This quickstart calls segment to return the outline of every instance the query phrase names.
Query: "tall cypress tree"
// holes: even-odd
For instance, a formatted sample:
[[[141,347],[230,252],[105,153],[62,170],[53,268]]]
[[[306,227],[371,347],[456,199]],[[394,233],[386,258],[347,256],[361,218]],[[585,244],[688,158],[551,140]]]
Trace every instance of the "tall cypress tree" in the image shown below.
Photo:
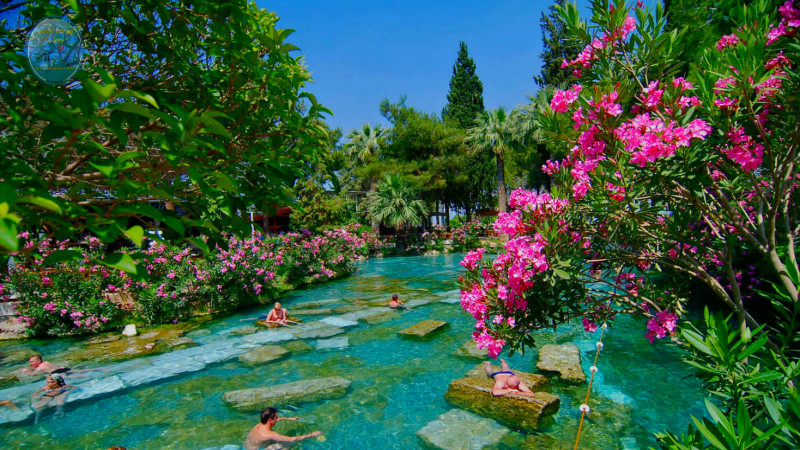
[[[495,181],[493,175],[495,171],[494,155],[491,150],[483,150],[476,153],[465,154],[463,165],[454,177],[457,181],[447,187],[445,204],[452,203],[465,209],[468,221],[472,217],[472,213],[481,209],[488,209],[494,206],[493,192],[495,187]],[[476,66],[473,60],[468,54],[467,45],[460,41],[457,59],[453,67],[453,74],[450,81],[450,89],[447,97],[448,103],[441,114],[446,121],[452,122],[465,132],[475,125],[475,118],[484,111],[483,94],[483,86],[476,73]]]
[[[442,115],[445,120],[454,120],[461,128],[466,130],[474,125],[475,117],[484,110],[483,95],[483,86],[476,73],[476,66],[473,60],[468,54],[467,45],[460,41],[457,59],[453,67],[453,74],[450,81],[450,90],[447,96],[448,104],[444,109]]]
[[[534,76],[534,80],[539,87],[554,86],[568,83],[571,79],[571,70],[560,67],[565,59],[572,60],[577,56],[578,48],[572,44],[566,31],[564,24],[557,11],[556,6],[564,6],[566,0],[555,0],[554,4],[548,7],[548,13],[542,13],[540,20],[540,27],[542,31],[543,50],[540,56],[543,64],[539,75]]]

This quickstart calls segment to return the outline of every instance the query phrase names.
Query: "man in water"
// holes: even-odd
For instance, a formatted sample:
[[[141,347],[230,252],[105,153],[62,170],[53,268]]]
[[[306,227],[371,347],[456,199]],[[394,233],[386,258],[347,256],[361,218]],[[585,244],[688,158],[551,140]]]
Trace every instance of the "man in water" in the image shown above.
[[[396,309],[406,309],[403,301],[399,299],[398,294],[393,294],[388,306],[391,308]]]
[[[528,396],[534,395],[532,391],[522,382],[520,378],[513,373],[505,360],[501,359],[501,372],[492,372],[491,364],[488,360],[484,364],[487,375],[496,380],[491,393],[495,396],[502,396],[511,393]]]
[[[29,358],[29,363],[30,369],[23,369],[22,372],[29,375],[35,375],[45,373],[65,373],[70,371],[70,368],[63,367],[61,368],[57,367],[50,363],[43,360],[41,355],[35,355]]]
[[[248,434],[244,443],[245,450],[255,450],[272,446],[278,444],[277,448],[283,448],[282,443],[301,441],[310,438],[321,435],[321,431],[315,431],[308,434],[297,436],[284,436],[272,430],[273,426],[280,420],[289,420],[296,421],[299,417],[283,418],[278,416],[278,411],[272,407],[267,407],[261,413],[260,420],[260,424],[256,425]]]

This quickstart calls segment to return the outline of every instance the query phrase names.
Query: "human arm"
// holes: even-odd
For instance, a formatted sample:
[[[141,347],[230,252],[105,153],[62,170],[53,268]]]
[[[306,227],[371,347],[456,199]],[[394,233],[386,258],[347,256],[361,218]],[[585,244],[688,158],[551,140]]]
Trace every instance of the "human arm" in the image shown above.
[[[295,442],[300,441],[321,435],[321,431],[314,431],[314,432],[302,435],[294,436],[286,436],[276,433],[275,433],[268,438],[277,442]]]
[[[285,420],[290,421],[295,421],[299,420],[299,417],[295,416],[296,417],[279,417],[278,416],[277,421]]]

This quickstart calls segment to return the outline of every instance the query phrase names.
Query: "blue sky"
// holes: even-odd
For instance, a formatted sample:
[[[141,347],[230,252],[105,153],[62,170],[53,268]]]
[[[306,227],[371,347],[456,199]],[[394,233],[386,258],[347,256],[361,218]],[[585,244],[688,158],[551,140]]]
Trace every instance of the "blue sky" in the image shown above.
[[[335,115],[327,121],[332,127],[341,126],[345,133],[365,122],[374,123],[383,122],[378,105],[383,97],[395,101],[405,94],[409,105],[426,112],[440,113],[445,104],[459,41],[466,42],[470,56],[476,61],[477,73],[484,85],[484,100],[486,108],[513,107],[526,102],[526,94],[533,94],[537,88],[531,77],[539,72],[542,41],[539,21],[541,14],[552,3],[548,0],[465,1],[344,1],[256,0],[259,6],[275,12],[281,17],[277,27],[296,29],[287,40],[300,47],[315,82],[307,88]],[[580,0],[581,15],[588,16],[588,1]]]

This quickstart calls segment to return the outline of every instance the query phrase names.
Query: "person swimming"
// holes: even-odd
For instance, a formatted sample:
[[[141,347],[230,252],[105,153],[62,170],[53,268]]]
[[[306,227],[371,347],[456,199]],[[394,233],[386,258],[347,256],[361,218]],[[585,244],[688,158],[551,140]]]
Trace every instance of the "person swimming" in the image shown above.
[[[63,416],[63,406],[65,402],[67,393],[77,388],[76,386],[68,385],[62,374],[49,374],[46,378],[46,385],[34,393],[33,398],[39,400],[32,406],[36,413],[34,423],[38,423],[39,416],[42,410],[52,405],[56,407],[56,416]]]
[[[398,294],[393,294],[388,306],[391,308],[396,309],[406,309],[402,300],[400,300]]]
[[[254,450],[262,448],[273,448],[273,446],[283,448],[282,444],[286,443],[299,441],[321,435],[321,431],[315,431],[308,434],[297,436],[286,436],[278,433],[272,430],[273,426],[280,420],[286,420],[295,421],[299,419],[298,417],[292,417],[288,418],[278,417],[278,412],[274,407],[269,407],[262,410],[260,417],[260,424],[257,424],[248,434],[244,443],[245,450]]]

